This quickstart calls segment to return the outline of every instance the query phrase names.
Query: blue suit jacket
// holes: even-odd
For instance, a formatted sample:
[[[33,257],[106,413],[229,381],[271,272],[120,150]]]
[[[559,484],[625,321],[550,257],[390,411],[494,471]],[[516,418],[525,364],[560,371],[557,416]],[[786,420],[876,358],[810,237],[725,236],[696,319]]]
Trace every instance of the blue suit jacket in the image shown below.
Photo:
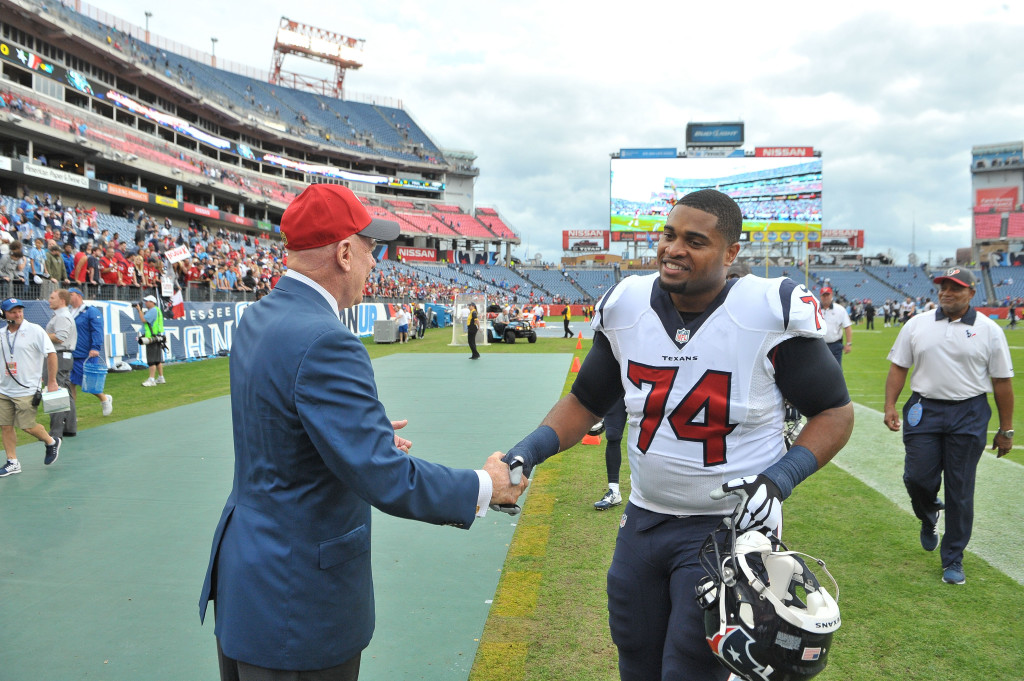
[[[216,634],[226,656],[262,667],[286,670],[322,669],[343,663],[368,645],[375,626],[370,554],[370,505],[392,515],[467,528],[474,520],[480,480],[473,470],[455,470],[409,456],[394,447],[394,432],[377,393],[369,357],[361,341],[341,322],[321,295],[295,278],[283,277],[273,292],[245,310],[232,344],[230,367],[235,466],[233,487],[214,535],[211,557],[199,604],[202,620],[209,600],[216,600]]]

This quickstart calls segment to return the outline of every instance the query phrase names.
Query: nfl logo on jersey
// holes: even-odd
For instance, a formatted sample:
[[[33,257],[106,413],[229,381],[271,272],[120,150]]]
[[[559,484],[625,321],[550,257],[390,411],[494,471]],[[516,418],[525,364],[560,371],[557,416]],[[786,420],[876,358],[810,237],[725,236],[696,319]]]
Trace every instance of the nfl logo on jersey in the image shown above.
[[[690,330],[683,328],[677,330],[675,336],[675,341],[678,343],[685,343],[689,341],[690,335]]]

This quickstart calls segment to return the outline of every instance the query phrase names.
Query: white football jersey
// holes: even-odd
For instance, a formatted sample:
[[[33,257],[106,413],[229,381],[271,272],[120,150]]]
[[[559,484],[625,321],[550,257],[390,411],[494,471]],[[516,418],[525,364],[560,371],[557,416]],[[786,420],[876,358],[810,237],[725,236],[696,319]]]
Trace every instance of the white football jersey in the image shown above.
[[[708,494],[730,479],[759,473],[783,456],[785,448],[782,434],[784,407],[769,354],[772,348],[791,337],[823,338],[825,326],[816,297],[807,289],[787,278],[765,279],[749,275],[734,281],[700,318],[684,325],[670,298],[657,284],[658,274],[628,277],[608,292],[598,305],[591,327],[606,334],[619,365],[629,423],[628,450],[631,472],[631,502],[647,510],[672,515],[728,515],[736,507],[737,499],[712,500]]]

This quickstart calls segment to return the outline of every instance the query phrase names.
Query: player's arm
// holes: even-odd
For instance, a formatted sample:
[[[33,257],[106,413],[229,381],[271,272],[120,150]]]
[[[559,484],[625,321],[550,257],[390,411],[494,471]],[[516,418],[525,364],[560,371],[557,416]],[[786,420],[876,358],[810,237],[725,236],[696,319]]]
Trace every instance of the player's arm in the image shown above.
[[[854,422],[853,408],[840,365],[835,360],[822,339],[798,337],[783,342],[772,351],[776,374],[776,382],[784,397],[797,407],[809,419],[793,446],[802,446],[813,454],[820,468],[833,458],[849,440]]]
[[[584,361],[569,394],[559,400],[549,412],[537,429],[510,449],[506,455],[506,460],[511,461],[518,456],[524,460],[524,471],[528,476],[533,467],[553,455],[575,445],[623,394],[618,363],[604,334],[597,331],[592,347]]]

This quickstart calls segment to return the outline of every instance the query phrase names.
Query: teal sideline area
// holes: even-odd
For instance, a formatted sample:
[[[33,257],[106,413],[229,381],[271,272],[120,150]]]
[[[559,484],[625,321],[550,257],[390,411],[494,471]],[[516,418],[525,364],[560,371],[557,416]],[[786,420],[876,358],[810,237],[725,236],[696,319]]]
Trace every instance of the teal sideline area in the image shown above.
[[[0,653],[0,678],[4,681],[66,681],[72,679],[101,679],[105,681],[211,681],[218,678],[212,617],[200,627],[197,604],[214,529],[231,485],[233,461],[228,396],[87,430],[66,443],[56,464],[44,468],[40,443],[18,448],[25,472],[0,481],[0,514],[7,529],[0,544],[0,628],[5,634]],[[377,633],[362,658],[361,681],[467,680],[514,529],[516,519],[492,511],[467,531],[401,520],[375,512],[373,518],[373,559],[377,608]],[[380,395],[391,418],[411,420],[402,434],[413,441],[416,456],[458,467],[479,468],[492,451],[507,449],[537,423],[561,394],[572,355],[486,355],[481,362],[469,362],[464,355],[396,354],[374,361]]]

